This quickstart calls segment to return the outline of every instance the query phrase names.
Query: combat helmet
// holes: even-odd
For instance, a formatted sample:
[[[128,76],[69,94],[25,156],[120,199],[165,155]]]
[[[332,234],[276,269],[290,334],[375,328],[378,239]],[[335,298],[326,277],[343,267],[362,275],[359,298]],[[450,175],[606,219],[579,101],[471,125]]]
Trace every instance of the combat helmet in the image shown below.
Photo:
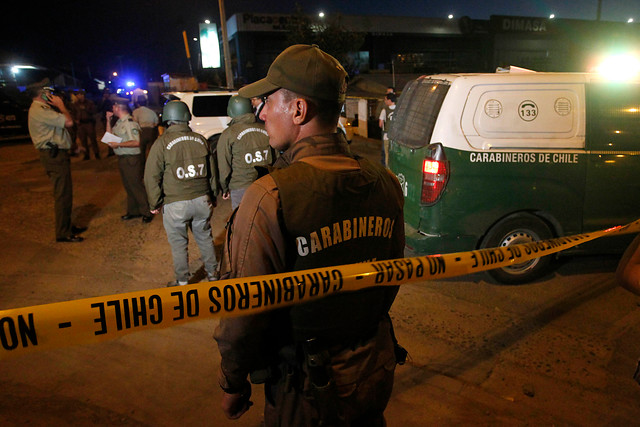
[[[233,95],[229,100],[227,111],[227,115],[232,118],[234,118],[248,113],[252,113],[252,107],[249,99],[237,95]]]
[[[167,102],[163,108],[162,119],[163,122],[167,122],[171,121],[182,122],[188,123],[191,119],[192,116],[186,103],[176,100]]]

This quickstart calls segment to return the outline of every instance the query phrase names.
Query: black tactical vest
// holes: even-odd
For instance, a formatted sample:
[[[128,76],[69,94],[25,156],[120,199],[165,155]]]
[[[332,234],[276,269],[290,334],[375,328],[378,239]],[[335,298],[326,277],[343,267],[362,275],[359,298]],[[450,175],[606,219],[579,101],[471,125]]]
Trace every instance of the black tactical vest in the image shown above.
[[[391,253],[393,240],[400,237],[393,235],[395,221],[402,221],[402,194],[398,185],[384,168],[357,157],[361,169],[354,171],[326,171],[300,161],[285,168],[272,170],[271,174],[278,187],[283,214],[284,226],[290,249],[287,270],[292,271],[387,259],[395,255]],[[295,339],[319,338],[329,345],[351,343],[371,337],[377,328],[378,322],[388,311],[397,291],[397,287],[382,287],[353,292],[346,292],[292,307],[290,313]]]

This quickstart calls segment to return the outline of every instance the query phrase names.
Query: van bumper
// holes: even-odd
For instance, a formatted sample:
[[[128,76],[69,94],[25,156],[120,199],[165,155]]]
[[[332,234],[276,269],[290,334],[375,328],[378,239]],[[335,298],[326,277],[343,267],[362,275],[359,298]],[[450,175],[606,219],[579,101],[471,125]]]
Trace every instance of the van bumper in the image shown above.
[[[462,235],[426,234],[405,223],[405,232],[407,255],[410,256],[415,255],[415,256],[439,254],[451,253],[469,251],[476,249],[477,244],[479,237],[470,235]]]

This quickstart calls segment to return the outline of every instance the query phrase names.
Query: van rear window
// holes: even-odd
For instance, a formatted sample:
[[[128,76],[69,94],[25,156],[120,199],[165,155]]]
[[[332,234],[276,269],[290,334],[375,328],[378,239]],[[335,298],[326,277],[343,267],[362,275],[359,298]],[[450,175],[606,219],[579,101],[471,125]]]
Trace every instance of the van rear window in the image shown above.
[[[399,144],[414,148],[420,148],[425,146],[429,143],[441,106],[450,86],[450,82],[443,80],[438,80],[419,78],[406,85],[399,99],[389,131],[389,139],[393,140]]]
[[[208,96],[194,96],[193,101],[192,114],[196,117],[213,117],[220,116],[222,117],[227,116],[227,107],[231,95],[210,95]]]

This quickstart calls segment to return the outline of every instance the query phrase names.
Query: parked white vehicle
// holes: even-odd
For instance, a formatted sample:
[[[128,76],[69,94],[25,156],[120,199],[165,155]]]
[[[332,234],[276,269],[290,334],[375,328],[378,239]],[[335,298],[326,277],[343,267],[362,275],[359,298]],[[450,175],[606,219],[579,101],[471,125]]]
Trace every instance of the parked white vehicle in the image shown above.
[[[192,114],[192,119],[189,124],[192,130],[203,135],[209,142],[216,142],[222,132],[227,126],[231,119],[227,114],[227,108],[229,100],[233,95],[237,95],[237,91],[223,90],[215,91],[181,92],[169,92],[162,95],[168,100],[181,100],[187,104]]]

